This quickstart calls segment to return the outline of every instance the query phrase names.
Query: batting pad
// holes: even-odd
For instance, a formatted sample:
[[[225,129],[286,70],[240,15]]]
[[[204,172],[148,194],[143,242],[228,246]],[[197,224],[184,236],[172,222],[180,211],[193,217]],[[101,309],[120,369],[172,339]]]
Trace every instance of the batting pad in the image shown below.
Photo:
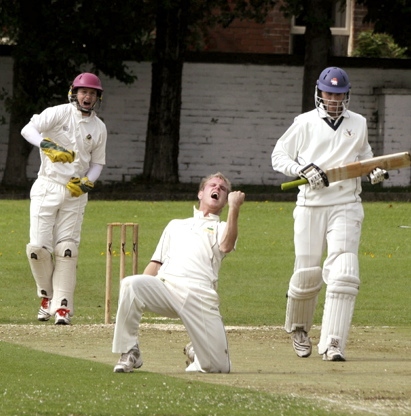
[[[312,325],[312,321],[318,298],[318,294],[320,291],[323,283],[322,276],[322,269],[319,267],[297,269],[290,280],[287,296],[287,303],[285,325],[285,330],[290,333],[296,330],[296,328],[302,328],[307,332],[309,331]]]
[[[71,317],[74,313],[74,292],[76,284],[76,274],[78,255],[78,248],[74,242],[67,241],[58,243],[55,248],[55,267],[53,277],[54,294],[50,312],[52,315],[62,306],[68,309]]]
[[[356,297],[358,293],[360,281],[359,276],[359,272],[358,257],[352,253],[344,253],[337,257],[331,268],[327,287],[320,340],[318,347],[319,354],[324,354],[327,350],[332,338],[340,339],[339,346],[343,354],[347,341],[355,304]]]
[[[36,283],[37,289],[37,295],[40,297],[45,297],[52,298],[53,296],[52,278],[54,267],[52,256],[50,252],[46,249],[42,247],[37,247],[27,243],[26,252],[33,277]]]

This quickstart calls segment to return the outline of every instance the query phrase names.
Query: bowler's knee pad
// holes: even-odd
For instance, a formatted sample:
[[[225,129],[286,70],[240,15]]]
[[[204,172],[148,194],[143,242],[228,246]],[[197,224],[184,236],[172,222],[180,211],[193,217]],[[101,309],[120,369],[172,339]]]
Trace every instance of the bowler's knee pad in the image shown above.
[[[55,247],[55,248],[54,252],[56,257],[71,258],[77,258],[78,256],[78,248],[76,244],[74,242],[70,241],[62,241],[64,242],[59,242]]]
[[[346,294],[355,296],[358,294],[360,282],[359,275],[359,268],[358,257],[353,253],[341,253],[335,260],[331,268],[328,279],[327,292]]]
[[[317,304],[318,294],[320,291],[323,283],[322,274],[322,269],[319,267],[297,269],[290,280],[287,296],[288,298],[286,312],[285,329],[288,333],[294,331],[298,328],[303,328],[307,333],[312,326],[313,315]]]

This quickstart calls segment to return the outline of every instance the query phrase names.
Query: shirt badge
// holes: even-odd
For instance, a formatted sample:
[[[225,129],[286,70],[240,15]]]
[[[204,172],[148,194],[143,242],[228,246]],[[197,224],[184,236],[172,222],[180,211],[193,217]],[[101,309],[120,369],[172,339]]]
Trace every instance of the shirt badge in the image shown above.
[[[356,135],[352,130],[346,129],[345,129],[343,133],[345,137],[352,139],[353,139],[357,136]]]

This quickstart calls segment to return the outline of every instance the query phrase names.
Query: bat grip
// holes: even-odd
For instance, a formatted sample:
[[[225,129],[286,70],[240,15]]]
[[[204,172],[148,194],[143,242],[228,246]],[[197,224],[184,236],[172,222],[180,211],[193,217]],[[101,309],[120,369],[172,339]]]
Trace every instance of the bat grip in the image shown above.
[[[304,178],[303,178],[289,182],[286,182],[281,184],[281,188],[282,190],[286,190],[294,188],[308,183],[308,180]]]

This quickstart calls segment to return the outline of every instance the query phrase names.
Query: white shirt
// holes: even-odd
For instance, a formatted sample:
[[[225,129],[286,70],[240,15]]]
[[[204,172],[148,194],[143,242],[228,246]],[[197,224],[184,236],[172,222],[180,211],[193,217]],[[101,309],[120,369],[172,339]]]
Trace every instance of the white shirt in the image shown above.
[[[225,255],[219,249],[223,232],[226,226],[226,222],[220,220],[219,216],[210,214],[206,217],[194,207],[194,216],[186,219],[177,219],[170,221],[164,230],[151,260],[162,263],[158,273],[159,276],[175,278],[187,278],[194,281],[211,283],[216,283],[222,260]]]
[[[366,119],[362,116],[346,109],[334,127],[329,119],[320,116],[318,110],[314,109],[296,117],[293,123],[285,133],[278,140],[272,153],[272,163],[273,169],[291,177],[298,177],[298,173],[302,167],[312,163],[320,167],[323,171],[360,160],[367,159],[373,156],[371,148],[368,142],[368,132]],[[360,201],[361,185],[361,177],[348,180],[330,183],[329,187],[318,190],[311,190],[308,184],[300,186],[296,205],[315,206],[323,206],[350,203]]]
[[[105,124],[98,118],[94,111],[87,117],[83,117],[81,112],[75,108],[72,104],[64,104],[47,108],[40,114],[34,114],[30,121],[41,134],[43,138],[47,137],[68,150],[72,150],[76,153],[74,163],[52,163],[50,159],[40,150],[41,165],[39,169],[38,176],[44,176],[64,185],[73,177],[84,177],[86,174],[91,164],[105,165],[105,152],[107,137],[107,132]]]

